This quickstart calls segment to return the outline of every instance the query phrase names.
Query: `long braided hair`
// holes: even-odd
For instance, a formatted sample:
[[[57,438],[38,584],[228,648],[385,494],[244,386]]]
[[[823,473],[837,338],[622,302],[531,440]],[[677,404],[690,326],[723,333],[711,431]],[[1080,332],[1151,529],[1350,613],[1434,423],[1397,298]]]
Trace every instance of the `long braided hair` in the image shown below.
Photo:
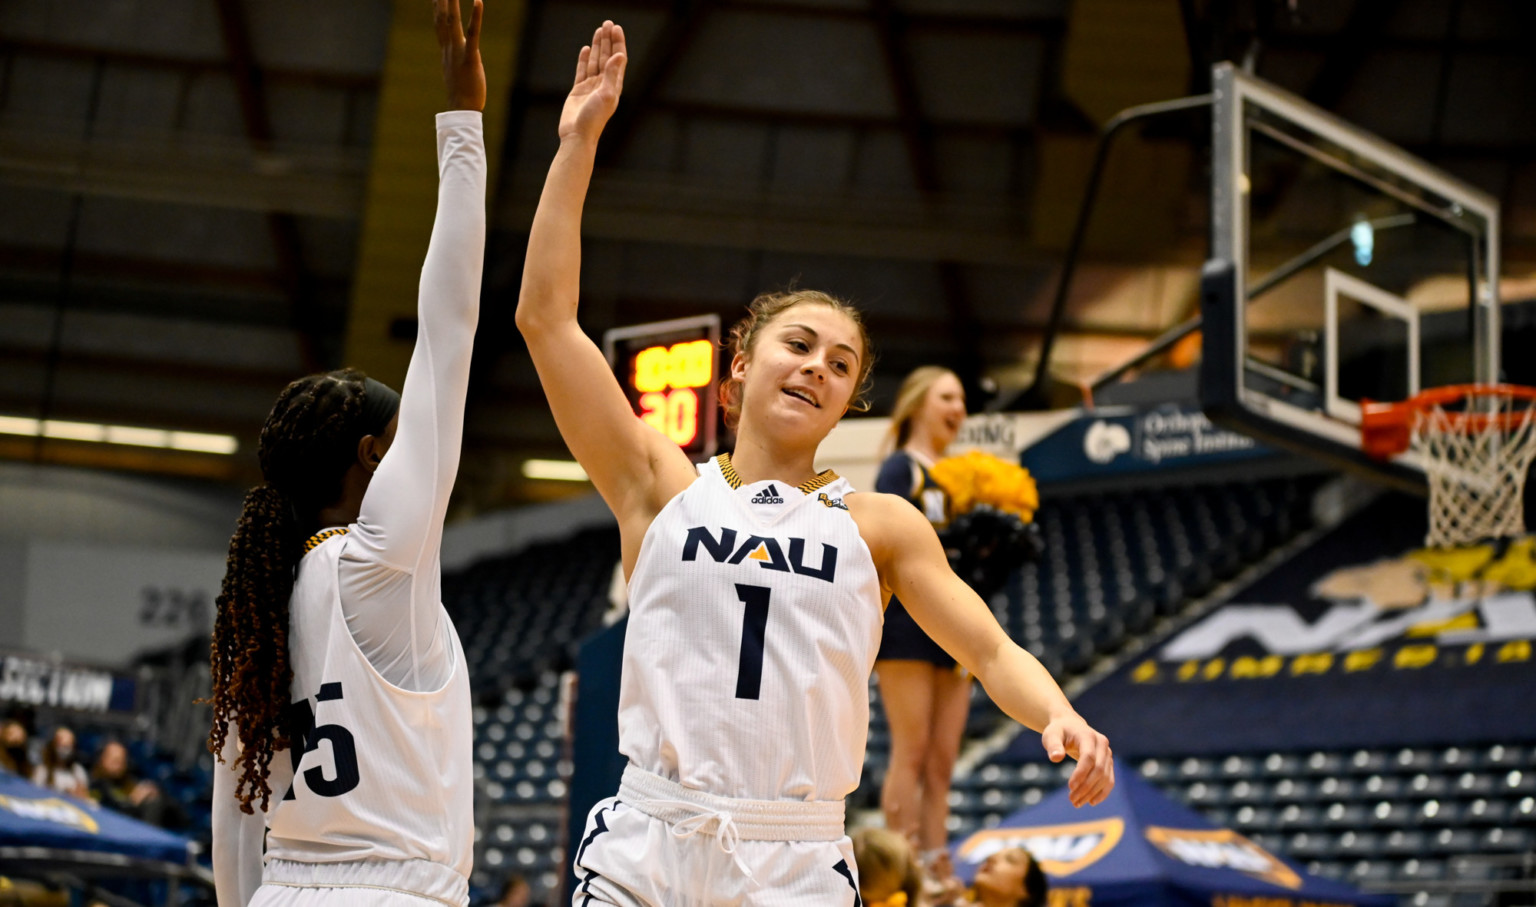
[[[369,432],[361,419],[367,382],[362,372],[346,369],[302,378],[288,385],[279,396],[260,433],[258,456],[265,481],[248,492],[230,545],[211,644],[212,707],[214,715],[207,748],[221,760],[231,721],[235,722],[242,750],[237,759],[237,793],[243,812],[252,813],[256,798],[265,812],[272,794],[267,775],[273,756],[291,744],[286,717],[293,675],[288,658],[289,602],[304,542],[319,527],[319,511],[340,499],[343,480],[357,453],[359,439]]]

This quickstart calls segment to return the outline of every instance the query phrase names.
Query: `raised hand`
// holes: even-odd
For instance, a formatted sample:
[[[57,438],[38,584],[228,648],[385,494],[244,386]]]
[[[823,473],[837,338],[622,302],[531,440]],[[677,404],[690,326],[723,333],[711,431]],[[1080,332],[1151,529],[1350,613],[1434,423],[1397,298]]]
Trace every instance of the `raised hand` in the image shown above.
[[[473,13],[467,30],[462,27],[459,0],[434,0],[436,33],[441,53],[442,71],[451,109],[483,111],[486,100],[486,82],[480,52],[479,42],[483,12],[483,0],[473,0]]]
[[[624,35],[621,27],[606,20],[595,32],[591,44],[580,51],[573,87],[563,107],[558,131],[560,139],[579,138],[595,142],[617,106],[622,89],[627,57]]]

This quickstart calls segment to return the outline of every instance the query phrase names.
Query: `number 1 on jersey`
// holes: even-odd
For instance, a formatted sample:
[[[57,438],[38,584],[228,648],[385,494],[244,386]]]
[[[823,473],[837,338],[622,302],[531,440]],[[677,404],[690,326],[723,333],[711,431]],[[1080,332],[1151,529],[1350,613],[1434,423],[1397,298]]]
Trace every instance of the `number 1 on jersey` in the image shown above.
[[[771,589],[759,586],[735,584],[739,599],[745,606],[736,691],[736,698],[755,700],[759,698],[762,675],[766,624],[768,616]]]

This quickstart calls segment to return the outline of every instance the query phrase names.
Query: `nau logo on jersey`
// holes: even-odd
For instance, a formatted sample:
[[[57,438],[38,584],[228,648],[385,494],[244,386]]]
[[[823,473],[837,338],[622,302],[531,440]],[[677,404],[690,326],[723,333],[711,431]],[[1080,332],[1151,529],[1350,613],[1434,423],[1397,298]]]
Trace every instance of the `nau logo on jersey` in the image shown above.
[[[843,502],[841,498],[831,498],[823,492],[818,494],[818,501],[828,508],[835,508],[847,511],[849,509]]]
[[[700,547],[717,563],[740,564],[748,560],[755,561],[764,569],[798,574],[834,583],[838,553],[834,546],[823,543],[819,566],[806,562],[806,541],[799,538],[788,538],[787,553],[777,538],[749,535],[738,544],[738,533],[734,529],[722,528],[718,537],[705,527],[688,528],[682,556],[683,561],[696,561]]]
[[[1094,821],[1050,826],[993,828],[975,833],[962,844],[957,853],[959,859],[976,866],[995,853],[1016,847],[1027,849],[1046,873],[1058,877],[1070,875],[1095,863],[1112,850],[1123,837],[1125,825],[1123,818],[1116,817]]]
[[[1253,842],[1230,829],[1200,830],[1148,826],[1145,830],[1147,840],[1175,859],[1192,866],[1212,868],[1229,868],[1282,887],[1293,889],[1301,887],[1302,881],[1296,872]]]

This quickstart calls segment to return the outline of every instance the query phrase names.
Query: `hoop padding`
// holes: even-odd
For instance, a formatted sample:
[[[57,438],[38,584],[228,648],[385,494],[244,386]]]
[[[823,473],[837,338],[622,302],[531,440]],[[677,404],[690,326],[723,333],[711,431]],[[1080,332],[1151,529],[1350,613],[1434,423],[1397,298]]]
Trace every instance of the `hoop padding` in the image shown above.
[[[1410,448],[1418,455],[1426,476],[1429,494],[1427,546],[1441,548],[1469,545],[1488,539],[1524,534],[1523,491],[1527,473],[1536,455],[1536,388],[1507,385],[1459,385],[1432,389],[1397,404],[1368,404],[1362,408],[1362,443],[1371,455],[1383,458]]]

